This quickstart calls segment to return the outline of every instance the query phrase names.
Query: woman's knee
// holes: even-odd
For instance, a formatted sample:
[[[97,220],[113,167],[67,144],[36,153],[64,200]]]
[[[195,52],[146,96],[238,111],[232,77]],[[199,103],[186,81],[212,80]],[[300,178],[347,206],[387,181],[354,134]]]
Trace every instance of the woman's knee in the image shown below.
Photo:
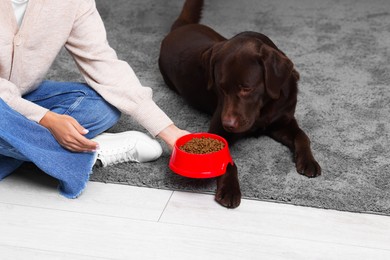
[[[76,119],[81,125],[90,131],[89,135],[96,135],[106,130],[116,124],[121,115],[118,109],[111,105],[93,89],[85,83],[71,82],[66,82],[44,81],[37,90],[24,96],[27,100],[47,108],[56,113],[69,115]]]
[[[116,108],[103,99],[101,96],[93,94],[94,95],[90,95],[86,94],[80,103],[77,109],[75,109],[71,115],[84,127],[89,130],[88,137],[90,138],[95,136],[105,131],[113,126],[117,123],[121,116],[121,112]]]

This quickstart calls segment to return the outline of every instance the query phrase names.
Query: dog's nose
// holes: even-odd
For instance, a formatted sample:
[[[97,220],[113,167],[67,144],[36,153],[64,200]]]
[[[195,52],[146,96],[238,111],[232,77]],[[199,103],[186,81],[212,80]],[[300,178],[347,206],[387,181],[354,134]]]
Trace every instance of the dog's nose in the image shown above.
[[[228,118],[224,118],[222,122],[224,128],[228,131],[233,131],[238,128],[239,124],[238,125],[238,120],[236,118],[230,117]]]

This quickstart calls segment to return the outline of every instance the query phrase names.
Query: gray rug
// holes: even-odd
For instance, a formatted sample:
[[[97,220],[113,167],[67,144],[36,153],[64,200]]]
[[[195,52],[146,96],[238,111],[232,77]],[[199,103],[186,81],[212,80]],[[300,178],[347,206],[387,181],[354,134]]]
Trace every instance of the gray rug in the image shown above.
[[[296,114],[297,119],[312,141],[312,149],[323,170],[323,174],[320,178],[309,179],[296,173],[291,154],[287,148],[267,137],[245,139],[239,142],[230,150],[239,168],[239,175],[243,196],[252,199],[267,200],[307,206],[357,212],[369,212],[390,215],[390,88],[390,0],[277,0],[273,1],[251,0],[207,0],[202,22],[212,27],[226,37],[230,37],[242,31],[249,30],[261,32],[269,36],[293,61],[301,76],[299,98]],[[117,52],[119,57],[129,62],[144,85],[152,87],[154,91],[154,99],[179,127],[195,132],[207,131],[209,117],[194,110],[185,104],[182,99],[166,87],[159,72],[157,64],[160,42],[181,9],[183,0],[160,1],[156,0],[97,0],[97,6],[105,23],[110,44]],[[174,174],[168,169],[169,153],[165,146],[164,156],[155,162],[142,164],[126,163],[111,167],[96,170],[92,176],[91,181],[116,183],[165,189],[213,193],[216,187],[214,180],[196,180],[184,178]],[[66,53],[62,52],[47,77],[54,80],[82,80],[73,62]],[[120,122],[110,132],[117,132],[132,129],[145,131],[127,116],[123,116]]]

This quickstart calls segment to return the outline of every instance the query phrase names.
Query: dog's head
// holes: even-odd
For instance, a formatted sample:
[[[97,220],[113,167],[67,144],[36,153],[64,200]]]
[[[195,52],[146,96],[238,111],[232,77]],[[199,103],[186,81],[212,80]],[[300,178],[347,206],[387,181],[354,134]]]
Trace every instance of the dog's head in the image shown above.
[[[260,116],[261,110],[265,103],[272,100],[276,100],[280,98],[282,88],[288,81],[293,71],[293,63],[280,51],[269,46],[258,39],[252,38],[241,38],[237,37],[223,42],[218,43],[203,54],[202,58],[208,75],[208,87],[215,90],[219,99],[219,105],[222,106],[221,119],[223,127],[227,131],[235,133],[241,133],[249,130]]]

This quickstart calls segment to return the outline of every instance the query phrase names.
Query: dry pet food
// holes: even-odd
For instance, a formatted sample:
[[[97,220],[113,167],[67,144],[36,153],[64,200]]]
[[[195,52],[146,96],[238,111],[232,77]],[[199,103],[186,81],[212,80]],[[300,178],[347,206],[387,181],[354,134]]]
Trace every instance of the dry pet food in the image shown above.
[[[179,149],[186,152],[194,154],[204,154],[216,152],[224,148],[225,144],[222,141],[207,137],[203,137],[199,138],[194,138],[189,141],[183,145],[180,146]]]

